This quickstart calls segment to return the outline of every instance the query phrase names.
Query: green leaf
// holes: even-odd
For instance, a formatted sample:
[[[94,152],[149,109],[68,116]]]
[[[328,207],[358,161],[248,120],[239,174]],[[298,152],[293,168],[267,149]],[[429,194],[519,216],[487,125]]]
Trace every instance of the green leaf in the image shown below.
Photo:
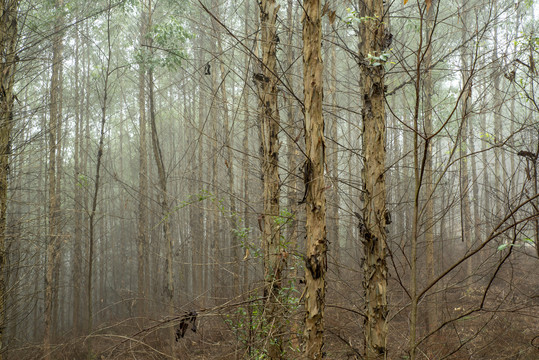
[[[497,249],[497,251],[501,251],[508,247],[510,245],[505,243],[500,245],[499,245]]]

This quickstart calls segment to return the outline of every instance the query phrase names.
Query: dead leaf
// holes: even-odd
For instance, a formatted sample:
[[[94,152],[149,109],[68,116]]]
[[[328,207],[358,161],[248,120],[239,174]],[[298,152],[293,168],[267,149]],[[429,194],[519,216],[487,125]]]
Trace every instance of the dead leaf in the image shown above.
[[[425,0],[426,4],[426,10],[428,11],[431,5],[432,0]]]
[[[322,17],[328,12],[329,8],[329,3],[327,0],[322,9]]]
[[[248,247],[245,252],[245,256],[243,258],[244,261],[248,259],[250,253]]]
[[[336,17],[336,11],[329,11],[328,16],[329,20],[331,25],[333,25],[334,22]]]
[[[409,0],[404,0],[404,5],[406,5],[408,1]]]

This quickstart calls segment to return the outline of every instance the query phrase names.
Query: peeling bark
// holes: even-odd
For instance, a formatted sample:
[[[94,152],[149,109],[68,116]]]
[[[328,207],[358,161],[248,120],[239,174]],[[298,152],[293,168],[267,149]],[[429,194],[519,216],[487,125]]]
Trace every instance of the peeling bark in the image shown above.
[[[385,163],[386,156],[385,141],[386,127],[384,81],[385,71],[384,66],[377,66],[369,62],[368,55],[379,56],[386,51],[388,33],[386,33],[383,14],[384,14],[383,0],[366,0],[361,10],[361,16],[369,20],[361,22],[360,62],[363,97],[363,106],[362,110],[364,155],[365,167],[363,173],[364,193],[363,226],[359,229],[363,244],[365,257],[363,267],[364,272],[365,310],[364,328],[365,336],[365,354],[367,359],[382,359],[386,357],[387,319],[388,312],[387,299],[387,282],[388,272],[386,260],[387,252],[386,235],[386,227],[388,220],[386,205]]]
[[[325,151],[324,120],[322,111],[323,89],[323,63],[321,53],[321,8],[319,0],[305,0],[303,18],[303,47],[305,138],[306,146],[305,183],[306,191],[305,195],[306,217],[306,241],[305,275],[306,285],[304,297],[305,314],[305,343],[304,356],[309,359],[319,359],[323,357],[324,314],[326,285],[325,277],[327,269],[326,193],[324,174],[324,167],[326,159]]]
[[[280,226],[276,220],[280,212],[280,180],[278,171],[280,146],[278,136],[280,129],[280,118],[277,101],[278,97],[277,85],[279,80],[276,75],[276,47],[277,43],[276,24],[279,6],[275,0],[261,0],[260,7],[261,41],[262,49],[262,80],[257,81],[259,93],[259,114],[261,129],[261,143],[263,159],[262,163],[263,177],[263,196],[264,210],[263,223],[264,277],[264,295],[267,300],[267,322],[269,327],[267,351],[270,359],[281,359],[284,351],[282,335],[283,329],[282,315],[283,311],[279,299],[282,283],[283,270],[286,262],[282,247]]]

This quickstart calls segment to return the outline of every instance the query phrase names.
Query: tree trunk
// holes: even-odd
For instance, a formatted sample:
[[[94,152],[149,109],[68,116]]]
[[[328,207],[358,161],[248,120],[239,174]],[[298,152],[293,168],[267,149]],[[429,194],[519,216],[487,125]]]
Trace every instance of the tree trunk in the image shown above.
[[[327,262],[326,203],[326,189],[324,175],[324,168],[326,159],[325,150],[324,120],[322,111],[323,89],[323,65],[321,53],[321,5],[319,0],[304,0],[303,27],[303,55],[305,124],[306,161],[304,165],[304,179],[306,190],[305,198],[306,214],[306,239],[305,276],[306,284],[304,296],[305,316],[305,345],[304,356],[309,359],[322,359],[323,353],[324,318]]]
[[[147,234],[148,232],[148,166],[147,141],[146,137],[147,133],[146,127],[145,78],[145,65],[142,61],[139,65],[138,101],[139,111],[139,178],[138,211],[137,234],[137,244],[138,266],[137,272],[138,296],[138,316],[144,316],[146,311],[146,300],[147,289],[146,276],[145,272],[149,271],[147,262],[148,244]],[[141,51],[145,52],[146,21],[147,23],[146,6],[146,2],[143,2],[141,10],[140,37],[140,43]]]
[[[58,149],[57,129],[61,112],[59,99],[61,90],[60,78],[62,63],[62,38],[61,29],[63,25],[63,18],[60,14],[56,16],[54,28],[52,70],[50,99],[49,132],[49,165],[48,169],[49,195],[49,236],[46,253],[47,259],[45,275],[45,310],[44,333],[44,356],[46,360],[50,359],[51,353],[50,345],[54,334],[54,303],[55,293],[53,281],[59,248],[58,227],[58,218],[57,220],[59,206],[57,197],[56,170],[56,164]],[[57,11],[62,12],[63,0],[56,0]]]
[[[329,243],[333,245],[333,262],[337,264],[336,271],[339,275],[341,266],[340,255],[340,247],[341,242],[339,228],[339,209],[340,205],[339,190],[339,166],[338,147],[337,118],[337,113],[338,109],[337,104],[337,63],[336,52],[337,42],[336,29],[334,28],[331,33],[330,66],[329,93],[331,102],[330,115],[328,121],[330,129],[329,130],[331,141],[328,147],[330,155],[329,155],[331,185],[331,190],[329,194],[330,200],[328,225],[329,231]]]
[[[233,127],[230,127],[228,99],[228,93],[226,85],[226,78],[227,74],[225,71],[224,62],[219,60],[221,77],[221,92],[223,108],[223,129],[224,133],[225,163],[228,181],[229,203],[232,225],[232,229],[238,230],[239,223],[236,209],[234,175],[234,171],[231,139],[235,138],[232,133]],[[239,239],[235,234],[226,246],[230,250],[226,261],[231,261],[234,265],[233,274],[233,296],[239,295]],[[221,32],[214,20],[213,22],[217,40],[217,48],[219,54],[224,54],[222,45]]]
[[[17,18],[18,14],[19,0],[0,1],[0,360],[2,360],[5,346],[3,335],[6,329],[6,300],[7,296],[6,289],[6,265],[7,259],[6,248],[7,226],[8,191],[9,182],[8,179],[11,149],[11,134],[14,123],[13,113],[14,99],[13,90],[14,86],[17,61],[16,48],[18,33],[18,27]]]
[[[243,156],[242,159],[242,196],[244,204],[243,208],[244,228],[246,229],[250,229],[250,212],[249,208],[250,204],[249,187],[249,140],[250,124],[251,118],[249,108],[250,88],[246,84],[243,89],[243,107],[244,121],[242,145]],[[245,256],[243,261],[242,278],[242,293],[248,296],[249,288],[249,257]],[[249,33],[250,7],[251,1],[245,1],[245,11],[244,34],[247,37]],[[245,54],[244,68],[248,71],[251,58],[251,54]],[[250,234],[248,233],[244,239],[244,250],[247,256],[248,254],[248,243]]]
[[[195,287],[195,296],[200,296],[206,293],[207,286],[205,274],[207,273],[207,269],[205,265],[207,260],[206,241],[206,223],[204,219],[206,215],[203,205],[196,205],[196,216],[195,227],[196,231],[193,235],[194,243],[195,262],[196,266],[194,279]],[[208,85],[204,78],[208,75],[202,75],[199,83],[198,104],[198,132],[202,133],[205,123],[206,95],[203,87]],[[204,146],[203,137],[199,135],[198,150],[196,155],[198,164],[196,178],[199,184],[203,181],[204,175],[203,169],[204,159],[203,160]],[[199,57],[200,61],[199,68],[202,69],[204,65],[204,52],[199,50]],[[201,43],[204,43],[204,34],[202,31],[199,36]],[[205,294],[202,298],[204,306],[207,296]],[[200,187],[197,191],[203,191]]]
[[[81,328],[81,293],[82,265],[82,250],[81,246],[82,240],[82,219],[83,215],[82,198],[82,194],[84,182],[81,178],[81,166],[80,161],[82,129],[81,102],[81,90],[79,86],[79,45],[80,41],[78,32],[79,28],[78,23],[75,27],[75,95],[75,130],[74,153],[74,226],[73,249],[73,272],[72,276],[73,290],[73,332],[76,336],[79,335]]]
[[[276,23],[279,6],[275,0],[261,0],[260,12],[262,60],[261,68],[262,74],[258,74],[257,80],[259,91],[259,114],[261,133],[261,146],[263,154],[262,168],[263,174],[263,202],[264,206],[263,217],[263,233],[262,238],[264,257],[264,296],[266,300],[266,320],[269,326],[269,339],[266,351],[271,359],[281,359],[284,350],[282,335],[283,328],[282,309],[279,298],[282,285],[283,270],[286,263],[286,258],[281,241],[281,232],[278,217],[280,213],[280,180],[278,170],[279,161],[278,159],[280,146],[278,136],[280,129],[280,116],[278,108],[278,92],[277,85],[279,81],[276,75],[276,56],[277,44]]]
[[[385,70],[383,65],[377,66],[369,62],[368,55],[379,56],[385,53],[388,42],[386,38],[385,19],[381,14],[385,14],[383,0],[366,0],[361,10],[361,16],[369,19],[361,23],[360,60],[363,107],[362,111],[364,160],[365,164],[363,173],[364,187],[364,196],[363,223],[360,229],[365,255],[363,268],[364,272],[365,310],[364,328],[365,336],[365,354],[367,359],[382,359],[386,357],[387,319],[388,310],[387,301],[387,280],[388,272],[386,260],[387,251],[386,236],[386,227],[389,218],[386,205],[385,162],[386,157],[385,142],[385,136],[386,128],[384,82]]]
[[[435,0],[427,10],[426,28],[427,49],[425,53],[424,63],[424,67],[426,71],[424,80],[425,94],[424,106],[425,136],[428,140],[425,147],[426,157],[424,173],[425,175],[425,194],[426,196],[425,223],[426,261],[427,283],[431,283],[435,279],[434,258],[434,207],[432,161],[432,133],[433,129],[432,120],[432,97],[433,93],[432,72],[431,68],[432,60],[432,37],[434,12],[438,4]],[[427,298],[427,333],[434,330],[438,322],[436,306],[436,294],[432,298]]]
[[[461,50],[461,60],[462,76],[463,96],[461,110],[461,114],[460,143],[459,150],[460,159],[459,163],[460,169],[460,186],[461,208],[461,221],[462,241],[466,243],[466,251],[469,251],[471,247],[471,213],[469,195],[469,190],[468,161],[467,157],[468,153],[468,134],[469,114],[471,110],[472,92],[471,70],[470,72],[471,60],[467,48],[463,47]],[[462,13],[461,17],[462,23],[462,42],[466,42],[467,30],[467,12],[469,11],[466,7],[466,1],[464,0],[462,4]],[[471,284],[472,268],[472,260],[468,259],[466,265],[466,270],[467,284]]]
[[[174,316],[174,307],[173,303],[174,297],[173,266],[172,268],[173,254],[173,245],[169,219],[170,213],[169,202],[167,190],[167,183],[163,156],[161,150],[157,131],[155,115],[154,90],[153,69],[148,69],[149,91],[150,120],[152,143],[153,152],[158,172],[159,186],[159,192],[161,199],[161,217],[160,221],[162,225],[164,239],[166,248],[165,253],[166,258],[165,263],[165,268],[166,284],[164,290],[167,307],[167,311],[170,316]],[[174,328],[170,326],[169,333],[169,343],[171,350],[171,354],[173,357],[174,341]]]
[[[298,143],[300,130],[298,126],[297,115],[292,94],[287,92],[284,96],[287,118],[288,135],[287,140],[287,153],[288,171],[291,172],[287,186],[288,210],[292,215],[292,219],[289,219],[288,232],[285,236],[289,246],[289,252],[293,254],[298,253],[298,211],[300,207],[298,203],[298,161],[300,144]],[[288,27],[286,57],[285,68],[289,70],[284,74],[286,82],[291,90],[295,90],[295,81],[297,73],[294,66],[295,52],[295,46],[293,46],[294,36],[294,26],[296,18],[294,11],[294,4],[293,0],[287,0],[287,17],[286,22]],[[301,322],[297,316],[293,316],[290,327],[291,335],[291,343],[293,348],[299,349],[301,341],[300,334]],[[299,285],[298,278],[298,268],[297,264],[293,263],[289,275],[289,280],[293,287],[297,289]]]
[[[500,87],[500,76],[502,71],[500,61],[498,58],[498,20],[494,19],[494,34],[492,56],[492,75],[494,87],[494,95],[493,99],[494,113],[494,136],[496,145],[494,149],[495,157],[495,188],[498,193],[493,198],[495,202],[494,211],[494,220],[497,221],[502,218],[502,194],[503,190],[505,173],[505,155],[501,147],[503,135],[502,114],[501,115],[503,102]],[[493,7],[493,13],[498,14],[498,0],[494,0]]]
[[[111,71],[111,59],[112,49],[110,29],[110,8],[107,14],[107,62],[104,71],[104,80],[103,97],[101,107],[101,113],[99,139],[96,159],[96,163],[94,185],[92,196],[91,208],[89,212],[89,229],[88,252],[87,299],[87,333],[90,335],[93,329],[93,306],[92,302],[93,288],[93,276],[95,228],[96,223],[95,218],[97,207],[100,184],[100,174],[104,147],[105,127],[107,113],[109,82]],[[92,341],[88,340],[88,359],[93,357]]]
[[[62,218],[61,208],[62,200],[62,194],[61,183],[63,171],[63,136],[62,132],[63,120],[63,59],[63,45],[60,41],[59,55],[58,59],[61,63],[59,68],[58,79],[57,109],[56,140],[57,141],[56,148],[56,175],[55,179],[56,183],[56,210],[55,214],[56,226],[56,247],[54,250],[53,268],[54,268],[53,278],[52,325],[52,334],[54,340],[59,331],[59,308],[62,308],[64,297],[59,298],[60,286],[60,278],[62,247],[64,236],[62,233],[63,230],[60,219]]]

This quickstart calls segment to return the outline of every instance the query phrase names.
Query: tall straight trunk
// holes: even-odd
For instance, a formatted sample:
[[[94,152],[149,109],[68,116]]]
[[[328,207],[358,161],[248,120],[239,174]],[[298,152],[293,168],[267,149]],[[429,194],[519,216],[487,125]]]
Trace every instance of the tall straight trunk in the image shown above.
[[[424,81],[425,92],[424,109],[424,121],[425,135],[428,140],[425,147],[426,157],[424,173],[425,175],[425,193],[426,197],[425,212],[425,226],[426,260],[427,283],[431,283],[435,279],[434,258],[434,198],[433,193],[432,154],[432,133],[433,129],[432,120],[432,101],[433,89],[431,65],[432,63],[432,37],[434,12],[437,6],[436,0],[427,10],[426,25],[426,29],[427,49],[425,53],[424,64],[424,68],[426,69]],[[431,299],[427,299],[427,333],[435,329],[437,322],[438,324],[435,296]]]
[[[419,141],[419,112],[420,98],[421,62],[421,56],[424,39],[423,28],[424,12],[420,12],[420,35],[418,49],[416,53],[416,67],[415,98],[415,107],[413,119],[413,159],[414,181],[414,194],[413,209],[410,258],[411,271],[410,278],[410,295],[411,299],[409,329],[410,329],[409,346],[410,360],[416,360],[416,346],[418,313],[418,300],[417,291],[418,281],[417,277],[418,273],[417,268],[418,261],[417,256],[417,250],[419,235],[419,229],[420,195],[422,183],[420,164]],[[423,160],[427,160],[428,140],[425,140],[426,149],[423,155]]]
[[[498,55],[498,23],[496,18],[494,26],[494,34],[492,56],[492,61],[493,66],[492,75],[494,87],[493,103],[494,107],[494,131],[495,141],[497,144],[501,144],[503,135],[502,130],[502,95],[500,89],[500,69]],[[505,184],[503,180],[505,165],[505,156],[503,150],[500,146],[496,146],[494,150],[495,156],[495,188],[499,193],[495,194],[494,198],[495,203],[494,210],[495,212],[494,219],[497,219],[501,217],[502,206],[501,201],[502,186]],[[498,14],[498,0],[494,0],[493,9],[494,14]]]
[[[147,235],[148,231],[148,161],[147,147],[146,113],[145,92],[145,64],[140,62],[138,72],[138,96],[139,118],[139,183],[137,231],[137,249],[138,263],[137,270],[138,303],[137,316],[144,316],[145,312],[147,288],[146,278],[146,274],[149,270],[147,261],[148,245]],[[140,42],[141,51],[145,51],[145,47],[146,25],[147,19],[145,6],[147,2],[143,2],[141,10],[140,37],[139,44]]]
[[[219,229],[220,223],[219,218],[220,214],[218,208],[214,205],[210,220],[210,229],[209,236],[211,240],[208,251],[208,256],[210,264],[210,268],[207,274],[206,282],[211,290],[210,296],[215,300],[218,298],[218,284],[220,283],[218,274],[219,270],[218,261],[220,261],[220,242],[217,240],[221,237]],[[213,120],[211,130],[211,146],[209,149],[213,155],[209,171],[211,174],[211,191],[213,196],[217,198],[219,195],[219,188],[217,183],[217,179],[219,175],[218,161],[218,146],[217,141],[218,127],[220,126],[216,102],[217,98],[218,84],[216,67],[212,65],[211,78],[211,90],[212,94],[209,118]],[[214,49],[216,44],[211,40],[209,40],[209,46]],[[212,57],[218,57],[214,53]],[[212,63],[215,64],[214,60]]]
[[[397,204],[394,209],[400,211],[406,207],[399,202],[404,202],[403,199],[406,193],[403,189],[403,183],[405,183],[402,168],[401,161],[397,161],[397,156],[402,156],[401,139],[402,130],[400,130],[400,125],[397,117],[392,114],[389,115],[390,123],[390,128],[394,129],[392,133],[392,150],[395,155],[395,159],[390,160],[393,165],[394,163],[394,174],[393,178],[394,186],[391,186],[394,192],[394,202]],[[401,233],[395,232],[400,238],[404,238],[405,229],[404,228],[404,215],[402,212],[400,216],[396,216],[394,221],[395,221],[393,228]],[[396,96],[391,96],[389,107],[392,109],[396,109]]]
[[[481,223],[480,222],[479,190],[479,184],[477,172],[477,161],[475,153],[475,130],[472,122],[470,122],[468,128],[468,141],[470,150],[470,154],[474,154],[470,158],[471,167],[472,175],[472,187],[473,209],[473,240],[470,245],[473,246],[475,242],[480,241],[481,237],[480,230]]]
[[[227,75],[225,71],[224,62],[220,60],[221,86],[220,86],[223,108],[223,124],[225,139],[224,138],[226,174],[227,172],[230,210],[233,229],[238,229],[239,224],[236,212],[234,173],[231,138],[234,139],[230,125],[228,99],[228,93],[225,80]],[[229,258],[234,264],[233,272],[234,276],[233,282],[234,296],[239,294],[239,245],[240,239],[235,235],[226,247],[230,249]],[[219,54],[224,54],[222,43],[221,32],[214,20],[213,22],[217,40],[217,49]]]
[[[170,316],[174,316],[174,292],[173,269],[172,265],[173,259],[173,244],[169,218],[170,214],[166,175],[164,161],[158,136],[155,115],[154,83],[153,74],[151,67],[148,71],[149,91],[150,119],[152,146],[154,157],[158,172],[159,195],[161,199],[160,203],[161,207],[161,221],[165,245],[165,274],[166,278],[165,293],[165,299],[167,307],[167,311]],[[174,329],[170,326],[168,338],[171,349],[171,355],[173,355],[174,337]]]
[[[63,0],[56,0],[56,6],[59,12],[56,17],[54,25],[52,71],[50,95],[49,134],[49,157],[48,176],[49,198],[49,232],[46,253],[47,255],[45,277],[45,310],[44,333],[44,356],[46,360],[50,359],[51,353],[50,345],[54,334],[54,330],[53,326],[55,322],[53,315],[55,293],[53,281],[59,248],[58,227],[58,218],[57,220],[59,206],[57,196],[57,187],[56,178],[57,174],[56,165],[58,150],[57,128],[61,114],[60,103],[59,99],[61,90],[60,78],[62,63],[62,37],[61,30],[63,22],[63,18],[60,13],[63,6]]]
[[[73,333],[78,336],[81,329],[81,285],[80,280],[82,277],[82,250],[81,246],[82,240],[82,187],[84,182],[79,178],[81,175],[81,166],[80,161],[82,129],[81,102],[81,90],[79,86],[79,74],[80,68],[79,63],[79,56],[80,40],[78,32],[79,28],[78,23],[75,26],[75,92],[74,96],[75,106],[75,129],[74,152],[74,225],[73,250],[73,272],[72,276],[73,290],[73,307],[72,318]]]
[[[283,352],[282,332],[283,328],[282,309],[279,298],[282,285],[283,270],[286,263],[286,258],[281,241],[280,225],[277,220],[280,212],[280,180],[278,171],[280,146],[278,136],[280,129],[280,116],[278,106],[278,84],[276,60],[277,41],[276,24],[279,6],[275,0],[261,0],[260,15],[262,62],[261,66],[262,74],[258,75],[259,97],[259,113],[261,136],[263,183],[263,202],[264,206],[262,239],[264,254],[264,296],[267,300],[266,319],[270,326],[268,346],[267,351],[271,359],[281,359]]]
[[[515,144],[513,135],[515,134],[515,125],[517,120],[517,116],[515,113],[515,101],[518,96],[518,91],[516,86],[511,86],[510,114],[510,131],[511,137],[510,142],[510,146],[514,148]],[[523,14],[524,6],[521,5],[516,9],[514,22],[515,26],[515,31],[514,35],[516,38],[519,34],[520,25],[523,18]],[[511,176],[516,176],[516,157],[514,153],[510,153],[510,165],[511,163],[510,172]],[[512,186],[511,191],[510,198],[512,199],[516,196],[518,191],[516,186]],[[518,43],[516,40],[513,45],[513,52],[516,54],[518,51]]]
[[[388,33],[385,27],[386,17],[382,0],[366,0],[362,8],[361,16],[370,19],[361,23],[361,33],[359,58],[363,60],[360,62],[363,106],[362,110],[364,161],[363,179],[364,183],[364,196],[363,223],[361,227],[361,236],[364,248],[364,270],[365,314],[364,322],[365,344],[365,354],[367,359],[384,359],[387,351],[387,316],[388,312],[387,297],[387,283],[388,271],[386,259],[387,251],[386,237],[387,238],[386,228],[389,218],[386,206],[385,164],[386,156],[385,142],[386,124],[384,84],[385,70],[383,65],[369,64],[368,55],[379,56],[385,52],[389,42],[386,37]]]
[[[62,215],[61,211],[62,197],[62,192],[61,187],[63,168],[63,135],[62,131],[63,121],[63,92],[63,66],[60,66],[58,76],[57,121],[56,128],[57,132],[56,137],[57,142],[56,165],[56,191],[56,211],[55,218],[57,223],[56,234],[57,240],[56,247],[54,251],[54,261],[53,286],[52,330],[53,338],[57,336],[60,322],[59,315],[59,309],[63,308],[62,304],[65,297],[59,297],[60,287],[60,271],[61,263],[63,238],[61,222]],[[62,52],[63,44],[60,42],[60,56],[59,60],[62,62]]]
[[[244,202],[243,212],[244,224],[244,229],[250,229],[249,203],[250,199],[249,192],[249,143],[250,121],[249,99],[250,95],[249,86],[245,85],[243,89],[243,111],[244,121],[242,145],[243,156],[242,159],[242,193],[242,198]],[[242,291],[244,294],[248,294],[249,288],[249,268],[248,255],[244,259],[242,273]],[[247,37],[249,33],[250,7],[251,1],[245,1],[245,11],[244,34]],[[246,54],[244,61],[244,69],[249,69],[250,60],[251,58],[250,54]],[[247,243],[244,243],[246,254],[248,249]]]
[[[340,253],[340,245],[341,241],[339,231],[339,209],[340,205],[339,200],[339,161],[338,152],[337,113],[338,109],[337,104],[337,75],[336,71],[337,67],[336,49],[337,43],[336,28],[331,31],[330,66],[329,93],[331,103],[329,121],[330,129],[329,129],[331,140],[329,148],[330,153],[329,158],[331,166],[331,183],[330,199],[331,204],[329,208],[329,222],[330,244],[333,244],[333,260],[337,265],[336,270],[338,274],[341,268]]]
[[[107,251],[110,247],[108,245],[108,236],[106,236],[106,230],[110,217],[104,216],[100,222],[98,227],[99,235],[96,237],[99,239],[96,254],[97,263],[96,269],[98,284],[95,292],[99,300],[97,304],[96,319],[100,322],[106,319],[105,300],[107,299],[105,287],[106,281],[107,255]],[[102,201],[106,198],[107,187],[103,187],[98,196],[98,203],[101,204],[102,213],[111,213],[110,202],[106,202]],[[110,137],[107,137],[106,141],[110,144]],[[129,284],[130,289],[134,287]],[[128,252],[132,255],[132,250]],[[117,155],[122,156],[121,152]],[[129,280],[133,277],[129,276]],[[103,162],[106,162],[106,157]]]
[[[326,189],[324,175],[324,168],[326,160],[325,148],[324,120],[322,111],[323,89],[323,65],[321,53],[321,5],[319,0],[304,0],[303,29],[303,43],[304,117],[306,152],[307,159],[304,165],[304,179],[306,190],[305,204],[306,208],[306,237],[305,278],[306,284],[304,296],[305,318],[305,343],[304,356],[309,359],[322,359],[324,355],[323,350],[324,343],[323,338],[325,327],[324,320],[327,264],[326,196]]]
[[[98,198],[100,187],[100,174],[103,156],[105,132],[105,128],[107,112],[109,85],[109,81],[111,73],[111,59],[112,49],[110,29],[110,8],[107,14],[107,62],[104,71],[103,97],[101,105],[101,113],[99,139],[96,159],[96,163],[94,184],[91,202],[91,208],[89,212],[88,260],[87,289],[87,333],[91,334],[93,327],[93,306],[92,302],[93,288],[93,277],[95,230],[96,223],[95,218],[97,208]],[[93,357],[92,342],[88,341],[88,358]]]
[[[288,133],[287,142],[287,155],[288,169],[291,173],[287,187],[288,211],[293,215],[288,224],[289,232],[285,236],[289,245],[290,253],[298,253],[298,214],[299,207],[298,200],[298,189],[299,181],[296,175],[298,171],[299,145],[299,130],[297,122],[297,116],[294,101],[292,94],[287,92],[284,96],[287,118]],[[296,72],[294,67],[295,51],[295,47],[293,46],[295,17],[293,0],[287,0],[287,16],[286,23],[288,28],[287,39],[285,68],[289,70],[284,75],[291,90],[295,89]],[[291,343],[294,348],[299,348],[302,339],[297,335],[300,331],[301,323],[297,317],[294,317],[290,326],[291,336]],[[289,281],[294,288],[298,287],[298,267],[294,263],[290,271]]]
[[[459,153],[461,158],[459,162],[460,170],[460,186],[461,208],[461,221],[462,241],[466,243],[466,250],[469,251],[471,247],[471,211],[468,188],[469,186],[468,165],[468,161],[467,157],[468,153],[468,136],[469,116],[471,108],[472,94],[472,83],[470,78],[471,74],[470,68],[471,64],[470,56],[466,47],[462,47],[461,51],[462,85],[465,89],[461,109],[461,117],[460,140]],[[462,14],[461,18],[462,22],[462,37],[461,41],[465,43],[467,34],[468,18],[466,4],[466,0],[462,1]],[[472,261],[467,259],[466,273],[468,285],[470,283],[472,272]]]
[[[483,171],[482,170],[483,176],[482,183],[483,181],[482,192],[482,201],[483,213],[481,229],[481,237],[486,238],[488,229],[489,228],[491,199],[490,198],[489,172],[488,169],[489,165],[487,157],[487,149],[489,146],[488,142],[488,138],[484,137],[484,138],[481,142],[481,159]],[[486,114],[482,113],[479,114],[480,120],[480,127],[486,132]],[[484,89],[481,89],[482,92]]]
[[[206,254],[206,246],[205,240],[206,222],[203,220],[206,215],[203,206],[196,205],[196,214],[197,218],[195,222],[195,227],[196,231],[193,235],[195,245],[194,250],[196,267],[194,272],[195,274],[194,281],[196,290],[194,294],[200,296],[206,293],[207,285],[205,281],[205,275],[207,272],[206,266],[203,265],[207,259]],[[202,132],[205,123],[206,95],[204,87],[206,84],[205,77],[208,75],[202,75],[198,85],[198,131]],[[204,148],[204,143],[201,136],[199,135],[200,140],[197,144],[197,170],[196,179],[200,185],[204,177],[204,162],[203,158]],[[204,52],[200,50],[199,55],[200,63],[198,68],[202,69],[204,65]],[[204,44],[203,33],[200,33],[200,42]],[[204,304],[207,296],[205,295],[202,299]],[[200,187],[197,191],[201,191]]]
[[[84,105],[84,149],[82,152],[81,174],[89,174],[89,168],[90,132],[90,81],[91,77],[90,72],[91,67],[90,42],[87,36],[86,38],[85,47],[85,56],[83,57],[85,70]],[[83,201],[82,201],[84,210],[83,223],[84,234],[86,239],[89,239],[90,217],[90,192],[89,179],[85,179],[85,183],[88,182],[87,187],[83,193]],[[88,275],[88,261],[83,261],[83,272]],[[85,256],[87,260],[89,256],[90,242],[86,241],[86,251]],[[86,22],[85,31],[85,35],[90,34],[89,26],[89,22]],[[83,314],[87,315],[89,306],[86,302],[86,310]],[[86,294],[86,300],[91,299],[90,294]],[[85,322],[87,329],[89,320],[85,318]],[[86,289],[88,289],[88,284],[86,283]],[[88,281],[88,276],[86,276],[86,281]]]
[[[9,183],[8,179],[11,149],[10,143],[11,135],[14,123],[13,111],[14,103],[14,98],[13,90],[14,86],[17,61],[17,51],[16,46],[18,34],[18,26],[17,19],[19,7],[19,0],[0,1],[0,360],[3,360],[4,348],[4,334],[6,327],[6,301],[7,297],[6,288],[6,268],[7,256],[6,252],[7,224],[8,192]]]

